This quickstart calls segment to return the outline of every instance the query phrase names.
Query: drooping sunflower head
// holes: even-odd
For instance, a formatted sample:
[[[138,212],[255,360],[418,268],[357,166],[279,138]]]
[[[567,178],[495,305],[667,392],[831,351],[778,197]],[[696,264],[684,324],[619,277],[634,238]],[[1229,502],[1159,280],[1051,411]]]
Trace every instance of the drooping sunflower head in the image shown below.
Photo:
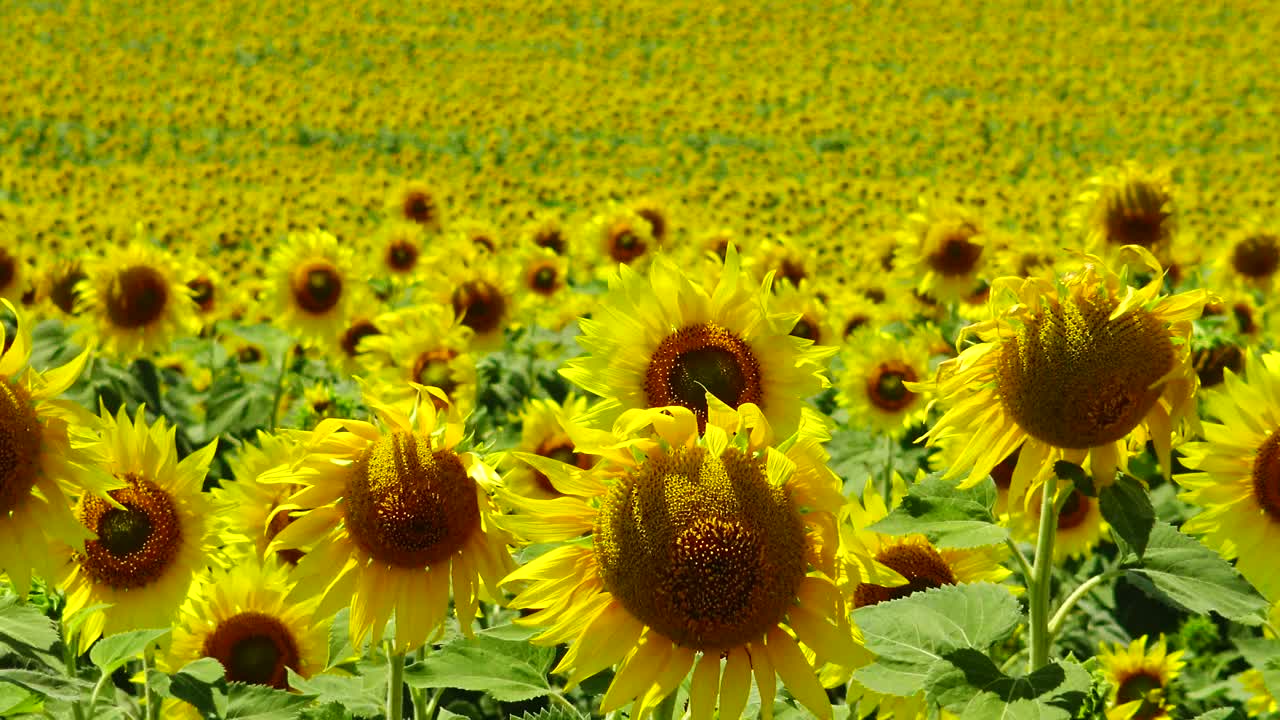
[[[1161,294],[1161,268],[1153,256],[1143,248],[1128,248],[1153,274],[1145,286],[1134,288],[1092,256],[1078,272],[1060,277],[1055,285],[1040,279],[1004,278],[993,284],[993,319],[969,327],[962,336],[979,341],[938,368],[935,388],[941,401],[951,407],[927,435],[933,440],[949,434],[968,438],[969,445],[948,474],[953,477],[967,470],[974,483],[1016,448],[1022,447],[1012,489],[1012,498],[1021,500],[1029,482],[1042,467],[1061,457],[1078,464],[1089,458],[1093,475],[1100,484],[1110,484],[1132,448],[1141,448],[1150,438],[1167,473],[1174,430],[1192,410],[1196,379],[1188,357],[1191,323],[1203,307],[1207,296],[1202,290],[1167,297]]]
[[[150,626],[177,611],[191,583],[193,573],[207,563],[211,536],[207,502],[200,490],[217,445],[216,441],[178,461],[174,441],[175,430],[161,418],[148,426],[143,407],[132,420],[123,409],[114,417],[103,411],[97,448],[103,457],[103,468],[113,474],[123,486],[109,492],[111,502],[97,495],[82,494],[74,509],[77,518],[95,537],[80,549],[66,547],[62,585],[68,592],[68,616],[87,607],[90,614],[80,632],[80,648],[85,651],[99,635]],[[100,603],[112,606],[105,610],[91,607]]]
[[[1174,237],[1176,217],[1173,181],[1168,168],[1148,172],[1133,162],[1119,167],[1108,167],[1087,182],[1086,190],[1078,197],[1076,209],[1068,223],[1087,231],[1086,250],[1095,254],[1109,256],[1124,246],[1135,245],[1161,256]]]
[[[458,451],[464,432],[460,416],[438,389],[417,386],[418,392],[406,402],[386,403],[366,391],[364,403],[374,411],[378,424],[344,419],[323,420],[313,432],[301,434],[307,455],[293,473],[283,473],[278,480],[304,485],[291,502],[306,509],[277,535],[269,549],[308,549],[293,572],[299,583],[291,596],[297,600],[319,595],[321,617],[351,602],[353,645],[370,636],[378,640],[393,612],[396,617],[395,647],[403,651],[419,647],[445,617],[452,585],[454,606],[467,634],[477,606],[481,581],[494,598],[497,582],[512,564],[506,550],[507,536],[493,527],[490,491],[499,480],[493,470],[474,453]]]
[[[676,687],[698,660],[696,676],[720,672],[721,658],[727,659],[726,680],[719,691],[695,682],[695,703],[719,704],[723,715],[737,717],[749,686],[748,668],[756,669],[762,694],[772,692],[774,668],[804,705],[822,716],[826,701],[811,665],[799,652],[796,639],[818,651],[819,661],[850,662],[857,653],[828,573],[834,569],[834,515],[842,500],[821,445],[827,437],[823,420],[808,412],[797,435],[779,445],[758,407],[750,404],[734,409],[712,398],[708,423],[700,434],[694,412],[684,407],[633,410],[621,415],[611,432],[571,427],[576,450],[598,458],[591,470],[522,452],[518,457],[546,474],[560,495],[549,500],[500,491],[499,495],[515,512],[498,520],[524,541],[570,540],[589,533],[591,545],[568,544],[507,577],[506,583],[534,582],[512,601],[513,607],[541,609],[528,618],[530,624],[551,626],[537,641],[573,643],[557,672],[569,672],[571,684],[619,661],[623,663],[603,703],[606,711],[637,699],[636,715],[643,715]],[[637,685],[626,678],[654,670],[654,663],[671,666]],[[562,619],[590,616],[594,620],[568,628]],[[602,647],[597,639],[611,633],[617,641]]]
[[[921,199],[921,211],[908,216],[907,225],[896,251],[894,266],[899,272],[909,273],[917,292],[923,297],[942,303],[959,301],[971,295],[977,289],[986,261],[984,252],[987,242],[983,224],[969,212],[958,208],[928,203]]]
[[[78,286],[77,313],[90,315],[95,321],[92,327],[85,326],[81,334],[86,338],[91,332],[106,353],[122,357],[144,356],[166,348],[173,339],[199,331],[192,294],[185,282],[185,273],[173,257],[156,247],[136,241],[127,246],[113,249],[96,262],[85,267],[86,277]]]
[[[589,319],[580,322],[584,334],[579,341],[589,354],[571,361],[561,374],[587,390],[609,400],[598,409],[602,415],[627,409],[680,406],[693,411],[702,426],[707,421],[708,394],[733,407],[749,403],[760,406],[780,432],[795,431],[804,399],[828,385],[822,369],[835,348],[823,348],[791,335],[797,316],[772,313],[768,306],[769,286],[751,287],[740,267],[736,251],[730,249],[718,282],[710,292],[667,257],[656,258],[646,278],[624,266],[610,279],[610,293]]]
[[[306,679],[324,669],[327,629],[313,614],[314,604],[289,602],[288,598],[289,584],[286,570],[279,566],[263,566],[252,560],[246,560],[234,567],[202,574],[182,607],[165,662],[167,669],[174,671],[197,659],[208,657],[219,661],[229,682],[240,682],[287,689],[289,669]]]
[[[303,338],[304,342],[317,345],[325,345],[341,334],[352,310],[360,305],[360,299],[365,293],[364,281],[352,249],[327,232],[314,231],[289,235],[289,241],[273,255],[271,269],[280,323]]]
[[[1168,713],[1169,707],[1165,702],[1169,685],[1177,676],[1184,665],[1181,651],[1168,652],[1163,635],[1151,648],[1146,647],[1148,638],[1144,635],[1131,643],[1127,648],[1119,643],[1109,647],[1101,644],[1098,659],[1113,688],[1107,713],[1108,720],[1153,720],[1170,717]]]
[[[923,420],[927,409],[928,393],[910,390],[907,383],[916,383],[927,376],[929,369],[929,352],[920,335],[900,339],[871,328],[853,333],[844,346],[844,372],[837,380],[837,402],[850,410],[850,423],[895,436],[901,435],[910,424]]]

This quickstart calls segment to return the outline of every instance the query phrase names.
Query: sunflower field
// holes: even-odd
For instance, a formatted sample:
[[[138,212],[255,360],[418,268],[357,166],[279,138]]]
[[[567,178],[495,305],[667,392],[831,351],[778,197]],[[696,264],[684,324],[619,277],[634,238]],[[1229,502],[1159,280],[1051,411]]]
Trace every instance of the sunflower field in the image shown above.
[[[339,2],[94,0],[0,0],[0,717],[88,720],[607,719],[1033,720],[1280,719],[1280,434],[1280,8],[1268,0],[1146,3],[1135,0],[895,0]]]

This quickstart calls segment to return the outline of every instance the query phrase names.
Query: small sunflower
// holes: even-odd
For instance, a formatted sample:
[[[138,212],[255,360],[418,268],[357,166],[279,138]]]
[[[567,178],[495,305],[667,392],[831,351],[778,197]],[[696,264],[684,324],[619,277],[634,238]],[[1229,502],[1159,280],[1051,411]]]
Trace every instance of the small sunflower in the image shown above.
[[[568,259],[548,249],[528,248],[517,253],[521,280],[520,291],[524,296],[524,302],[520,303],[526,324],[559,330],[580,315],[576,312],[581,305],[569,287],[570,265]]]
[[[568,231],[558,217],[551,215],[543,215],[536,219],[527,226],[524,232],[525,243],[549,250],[556,255],[567,256],[570,250],[570,240]]]
[[[1246,362],[1243,377],[1226,370],[1223,389],[1204,393],[1206,414],[1218,422],[1204,422],[1205,442],[1188,443],[1180,447],[1184,466],[1199,471],[1178,476],[1177,480],[1186,491],[1181,497],[1202,509],[1182,526],[1186,532],[1205,536],[1205,541],[1229,559],[1236,558],[1236,568],[1271,601],[1280,600],[1280,576],[1271,553],[1280,541],[1280,353],[1273,352],[1259,357],[1251,355]]]
[[[735,410],[713,400],[703,432],[693,411],[679,406],[627,411],[611,432],[574,429],[576,451],[600,458],[591,471],[530,453],[517,456],[545,474],[561,497],[543,500],[502,490],[500,496],[515,513],[500,517],[500,523],[526,542],[567,542],[512,573],[502,583],[522,586],[510,606],[535,611],[519,622],[547,628],[533,640],[542,644],[569,643],[569,650],[554,671],[567,674],[569,687],[616,664],[618,671],[603,698],[603,713],[634,703],[632,717],[643,719],[692,672],[690,711],[693,718],[740,717],[754,676],[764,717],[771,717],[776,673],[795,697],[818,717],[831,718],[831,706],[800,643],[816,652],[819,662],[854,664],[865,651],[853,644],[841,601],[829,577],[835,559],[834,515],[843,500],[821,444],[828,438],[823,420],[808,412],[797,434],[779,446],[760,409],[748,403]]]
[[[277,534],[292,521],[292,507],[288,507],[288,497],[299,488],[287,484],[261,481],[263,475],[282,465],[288,466],[304,457],[305,450],[287,436],[267,433],[259,430],[256,444],[245,444],[227,461],[234,481],[224,483],[209,493],[216,513],[214,517],[222,547],[221,558],[223,565],[228,567],[248,556],[259,562],[268,563],[274,555],[268,551],[268,546]],[[282,550],[274,554],[275,560],[281,564],[294,565],[303,553],[297,550]]]
[[[80,313],[78,299],[81,282],[88,278],[81,260],[61,260],[51,264],[42,275],[39,284],[38,295],[49,302],[61,315],[70,317]]]
[[[359,314],[353,314],[336,340],[336,347],[326,347],[330,358],[348,374],[362,374],[368,360],[369,347],[365,343],[366,339],[383,334],[375,318]]]
[[[360,346],[366,349],[365,357],[372,371],[371,380],[379,385],[383,397],[408,397],[414,394],[411,383],[439,388],[464,417],[475,407],[477,380],[475,356],[469,351],[473,332],[459,323],[449,306],[424,304],[382,315],[375,321],[383,333],[366,337]]]
[[[1163,636],[1150,648],[1146,647],[1148,639],[1145,635],[1133,641],[1128,647],[1116,643],[1111,649],[1101,644],[1098,659],[1105,674],[1113,687],[1106,715],[1107,720],[1157,720],[1170,718],[1165,700],[1169,686],[1184,665],[1181,651],[1168,652]]]
[[[602,418],[629,409],[679,405],[694,411],[700,425],[706,423],[708,394],[733,407],[749,403],[759,406],[779,432],[793,432],[798,425],[804,400],[830,385],[822,370],[835,348],[820,348],[790,334],[796,316],[774,314],[768,309],[769,283],[754,289],[741,270],[736,250],[730,249],[718,283],[710,293],[666,257],[655,259],[647,278],[624,266],[610,280],[610,291],[590,319],[582,318],[579,342],[589,354],[570,361],[560,373],[587,391],[608,399],[597,408]]]
[[[59,545],[56,552],[63,560],[59,585],[68,594],[64,618],[83,610],[89,613],[79,632],[79,651],[83,653],[101,635],[164,624],[178,611],[196,572],[208,564],[212,538],[208,501],[200,490],[217,446],[216,441],[178,461],[174,441],[175,430],[161,418],[148,427],[141,406],[132,421],[122,407],[116,417],[104,412],[97,446],[104,458],[104,468],[124,484],[108,493],[111,501],[89,494],[82,495],[74,508],[78,520],[97,537],[82,547]]]
[[[354,309],[362,306],[363,279],[358,272],[354,251],[330,234],[322,230],[290,235],[288,243],[273,256],[270,269],[281,326],[294,332],[305,342],[323,346],[342,333]]]
[[[920,295],[941,303],[957,302],[971,295],[978,288],[985,262],[984,251],[987,242],[981,222],[968,212],[957,208],[932,204],[920,199],[921,211],[908,216],[908,226],[896,251],[894,267],[920,275],[914,287]]]
[[[811,341],[816,345],[838,346],[842,339],[838,329],[831,326],[826,306],[820,298],[814,286],[808,280],[802,280],[799,284],[783,283],[775,285],[773,298],[771,300],[771,310],[781,314],[790,314],[799,316],[790,333],[792,336]]]
[[[428,185],[419,181],[411,181],[404,184],[392,197],[390,207],[393,217],[403,221],[414,223],[431,232],[439,232],[443,226],[443,210],[437,197]]]
[[[98,261],[86,266],[86,278],[78,285],[77,312],[94,318],[94,327],[82,329],[81,337],[95,337],[106,354],[125,359],[143,357],[164,349],[177,337],[198,333],[200,324],[190,290],[185,283],[185,275],[178,261],[161,249],[137,241],[125,247],[113,249]]]
[[[1020,501],[1045,468],[1061,458],[1080,465],[1088,459],[1093,477],[1103,486],[1114,482],[1117,467],[1125,466],[1130,450],[1152,442],[1162,467],[1169,472],[1173,432],[1194,408],[1196,378],[1188,357],[1191,321],[1199,315],[1207,297],[1203,290],[1166,296],[1160,294],[1162,272],[1157,261],[1146,249],[1129,248],[1153,275],[1142,288],[1133,288],[1091,256],[1078,272],[1060,277],[1056,285],[1038,278],[1002,278],[993,285],[993,319],[965,328],[960,339],[976,338],[977,342],[937,368],[936,382],[916,384],[913,389],[934,391],[949,408],[925,436],[931,444],[947,436],[965,437],[966,447],[946,474],[950,478],[968,471],[965,487],[977,482],[1016,449],[1021,449],[1011,485],[1011,501]],[[1001,309],[996,304],[1012,297],[1013,303]]]
[[[581,245],[595,250],[597,270],[607,276],[620,264],[640,266],[655,254],[658,245],[649,222],[633,211],[613,206],[607,213],[596,216],[586,225],[585,232],[587,238]]]
[[[313,604],[298,604],[288,600],[289,584],[284,569],[247,561],[232,568],[202,574],[194,585],[174,627],[172,643],[163,662],[164,669],[175,672],[189,663],[206,657],[218,660],[223,667],[227,681],[269,686],[281,690],[288,689],[288,670],[306,678],[323,671],[327,653],[327,628],[313,616]],[[170,711],[196,718],[193,709],[176,702],[170,704]]]
[[[901,436],[910,425],[924,420],[930,393],[908,389],[907,383],[916,383],[927,376],[929,371],[929,351],[922,339],[915,337],[900,340],[890,335],[868,328],[853,334],[844,346],[843,357],[844,370],[837,379],[837,404],[849,409],[851,425],[868,427],[895,437]]]
[[[78,379],[91,353],[89,348],[64,366],[40,373],[29,366],[32,338],[28,320],[5,299],[0,301],[17,319],[17,332],[11,337],[0,324],[4,347],[0,357],[0,446],[5,450],[0,455],[0,569],[14,582],[21,597],[27,594],[32,570],[46,578],[52,577],[46,554],[39,549],[52,539],[79,548],[91,535],[70,512],[68,495],[83,492],[100,496],[116,484],[113,478],[95,469],[95,456],[72,442],[73,428],[81,423],[83,411],[70,402],[55,399]]]
[[[670,213],[666,205],[654,198],[643,198],[629,204],[629,209],[648,223],[654,242],[660,247],[667,246],[673,235],[673,225]]]
[[[1086,189],[1077,200],[1077,207],[1067,224],[1087,231],[1086,249],[1091,253],[1107,256],[1127,245],[1137,245],[1162,258],[1173,240],[1175,229],[1175,201],[1171,176],[1167,167],[1149,172],[1134,163],[1127,163],[1120,167],[1109,167],[1088,181]]]
[[[418,279],[422,266],[421,262],[426,244],[425,233],[421,226],[410,222],[391,224],[380,233],[380,243],[376,249],[380,262],[380,267],[385,274],[398,281],[407,283]]]
[[[500,348],[505,341],[505,330],[519,326],[523,297],[517,292],[519,270],[506,258],[473,256],[470,260],[455,263],[450,266],[434,300],[450,306],[461,325],[471,330],[471,349],[478,352],[487,352]]]
[[[566,429],[587,411],[588,399],[570,393],[561,404],[549,399],[528,399],[521,413],[521,438],[514,452],[551,458],[585,470],[591,468],[597,458],[577,451]],[[526,462],[517,461],[512,469],[504,478],[505,485],[512,492],[523,495],[548,498],[561,496],[545,474]]]
[[[448,404],[436,388],[421,388],[409,402],[389,405],[366,393],[365,401],[373,410],[379,423],[336,419],[323,420],[313,432],[298,433],[307,453],[295,472],[278,473],[275,480],[304,486],[289,499],[292,505],[306,509],[277,535],[268,550],[308,549],[291,575],[298,582],[289,599],[319,598],[317,617],[329,617],[344,605],[351,605],[351,642],[358,647],[367,637],[379,641],[393,612],[396,618],[394,647],[402,653],[422,646],[448,613],[451,583],[454,607],[464,633],[469,635],[483,585],[489,597],[499,597],[497,582],[515,566],[507,552],[507,535],[493,525],[497,512],[487,492],[499,482],[495,472],[474,453],[456,451],[465,431],[455,409],[437,412],[437,402]]]

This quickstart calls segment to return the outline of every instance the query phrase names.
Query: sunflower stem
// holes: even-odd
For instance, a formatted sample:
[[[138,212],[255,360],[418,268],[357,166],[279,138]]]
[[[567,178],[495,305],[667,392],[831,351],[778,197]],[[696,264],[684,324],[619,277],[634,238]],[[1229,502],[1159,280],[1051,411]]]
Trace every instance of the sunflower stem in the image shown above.
[[[285,379],[289,364],[289,350],[285,350],[281,358],[280,370],[277,376],[273,398],[268,432],[274,432],[277,425],[279,410],[285,386]]]
[[[1030,604],[1030,648],[1029,671],[1034,672],[1048,663],[1050,645],[1052,639],[1049,633],[1049,609],[1051,574],[1053,566],[1053,548],[1057,526],[1057,508],[1056,504],[1057,476],[1050,472],[1042,489],[1041,513],[1032,576],[1029,582]]]
[[[404,683],[403,678],[405,656],[403,652],[397,651],[388,654],[388,665],[389,669],[387,695],[387,720],[402,720],[404,707],[403,698]]]
[[[149,670],[154,665],[154,651],[149,645],[143,655],[143,665],[145,716],[146,720],[159,720],[160,700],[151,684]]]
[[[1006,538],[1005,543],[1010,549],[1014,558],[1017,562],[1025,582],[1030,586],[1034,576],[1033,569],[1031,564],[1017,544],[1012,538]]]
[[[431,697],[426,703],[422,712],[419,716],[415,707],[415,720],[433,720],[436,716],[440,702],[445,691],[444,687],[433,690]]]
[[[893,489],[894,451],[894,440],[892,435],[886,435],[886,463],[883,481],[883,488],[882,495],[886,507],[892,507],[891,497]]]
[[[1092,577],[1086,580],[1064,599],[1062,603],[1054,614],[1048,625],[1048,633],[1051,638],[1057,635],[1069,612],[1077,602],[1104,581],[1120,574],[1115,571],[1108,571]]]
[[[678,689],[674,689],[671,693],[664,698],[655,709],[652,716],[653,720],[672,720],[678,693]]]

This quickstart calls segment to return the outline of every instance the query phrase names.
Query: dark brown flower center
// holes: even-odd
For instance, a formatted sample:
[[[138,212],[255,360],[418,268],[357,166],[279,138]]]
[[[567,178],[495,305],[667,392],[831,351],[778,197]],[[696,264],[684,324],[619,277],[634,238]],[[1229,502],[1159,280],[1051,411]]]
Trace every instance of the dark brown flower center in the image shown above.
[[[567,241],[562,232],[554,228],[540,231],[534,238],[534,242],[537,246],[550,249],[557,255],[563,255],[567,248]]]
[[[649,407],[680,405],[691,410],[697,415],[700,429],[708,419],[706,393],[710,393],[729,406],[736,407],[745,403],[761,404],[762,394],[759,365],[750,347],[737,335],[713,323],[704,323],[683,328],[665,338],[654,351],[646,371],[644,386]]]
[[[1272,520],[1280,522],[1280,430],[1272,432],[1257,451],[1252,470],[1253,491],[1254,497],[1259,506],[1269,515]]]
[[[983,245],[970,241],[980,233],[971,223],[962,223],[947,231],[939,241],[936,248],[926,259],[932,269],[945,276],[963,276],[971,274],[976,267],[983,250]]]
[[[402,211],[405,218],[421,225],[432,225],[436,220],[436,209],[434,201],[430,195],[424,191],[414,190],[406,193],[403,199]]]
[[[1086,521],[1090,514],[1092,501],[1077,490],[1073,488],[1065,501],[1059,513],[1058,530],[1069,530],[1080,526]]]
[[[365,338],[382,334],[373,322],[366,319],[362,319],[355,322],[347,328],[342,337],[340,343],[345,354],[349,357],[354,357],[360,353],[360,342]]]
[[[1148,249],[1167,240],[1171,232],[1169,220],[1171,215],[1166,208],[1170,198],[1164,191],[1152,183],[1138,181],[1127,184],[1110,192],[1104,199],[1103,223],[1107,242],[1113,245],[1138,245]]]
[[[507,302],[501,291],[489,282],[482,280],[471,280],[464,283],[455,289],[451,297],[451,303],[456,315],[461,318],[461,323],[475,331],[477,335],[486,335],[502,328],[507,308]]]
[[[215,302],[215,287],[211,279],[205,276],[201,276],[188,282],[187,286],[192,292],[192,299],[199,309],[203,312],[207,312],[213,309]]]
[[[655,241],[660,245],[665,242],[668,228],[668,224],[663,214],[655,208],[642,208],[635,211],[638,215],[650,224],[651,234]]]
[[[864,582],[859,584],[855,590],[854,607],[864,607],[909,596],[915,592],[955,584],[956,579],[952,570],[945,560],[932,545],[920,543],[900,543],[883,549],[875,556],[878,561],[902,575],[908,581],[905,585],[890,587]]]
[[[343,290],[343,279],[337,268],[327,261],[318,259],[300,265],[292,274],[291,288],[295,303],[304,311],[313,315],[323,315],[335,307],[340,302]]]
[[[11,512],[18,511],[27,498],[38,479],[41,471],[42,429],[27,391],[19,385],[12,384],[4,378],[0,378],[0,521],[7,519]]]
[[[402,273],[411,271],[415,266],[419,256],[419,251],[414,243],[406,239],[398,239],[393,241],[387,246],[385,260],[386,265],[393,271]]]
[[[537,293],[546,296],[553,295],[561,286],[559,271],[554,262],[550,261],[541,261],[534,264],[527,273],[527,287]]]
[[[887,412],[896,413],[905,409],[915,402],[917,395],[908,390],[904,383],[917,381],[918,377],[914,369],[909,365],[899,360],[891,360],[881,363],[873,369],[866,382],[866,392],[868,400],[876,407]]]
[[[109,495],[123,507],[113,507],[104,500],[90,495],[83,496],[77,508],[77,514],[82,523],[97,535],[97,539],[86,542],[84,553],[77,556],[82,569],[95,583],[121,590],[127,590],[145,587],[157,581],[170,568],[184,541],[181,522],[169,493],[151,481],[129,473],[122,478],[128,483],[126,487],[111,491]]]
[[[14,281],[17,276],[19,267],[20,259],[13,255],[3,248],[0,248],[0,292],[7,290]]]
[[[132,266],[119,271],[114,278],[104,298],[108,317],[117,328],[136,329],[150,326],[162,317],[165,311],[169,294],[164,276],[156,270],[148,266]]]
[[[621,263],[629,263],[643,255],[647,249],[647,244],[635,232],[630,226],[624,225],[611,231],[608,240],[608,251],[613,261]]]
[[[591,468],[595,459],[592,455],[576,452],[570,439],[562,435],[557,435],[546,440],[535,450],[535,454],[553,459],[585,470]],[[551,494],[560,494],[544,473],[534,470],[535,480],[542,489]]]
[[[1208,388],[1216,386],[1223,382],[1226,370],[1230,370],[1234,373],[1239,373],[1243,367],[1245,357],[1242,350],[1237,345],[1223,345],[1196,350],[1192,355],[1192,363],[1198,375],[1202,388]]]
[[[1231,257],[1232,266],[1240,274],[1256,281],[1272,276],[1280,265],[1280,237],[1268,234],[1259,234],[1248,237],[1234,246]]]
[[[223,665],[227,681],[270,686],[280,690],[287,689],[287,669],[300,670],[300,654],[297,641],[290,630],[277,617],[259,612],[242,612],[217,623],[215,629],[205,638],[202,650],[203,656],[216,659]]]
[[[1121,705],[1138,700],[1143,700],[1138,710],[1131,716],[1131,720],[1152,720],[1161,715],[1163,700],[1163,684],[1158,676],[1144,671],[1140,671],[1129,676],[1120,681],[1117,693],[1116,704]]]
[[[814,341],[816,343],[820,341],[820,332],[819,325],[808,317],[802,316],[796,323],[790,333],[791,336]]]

